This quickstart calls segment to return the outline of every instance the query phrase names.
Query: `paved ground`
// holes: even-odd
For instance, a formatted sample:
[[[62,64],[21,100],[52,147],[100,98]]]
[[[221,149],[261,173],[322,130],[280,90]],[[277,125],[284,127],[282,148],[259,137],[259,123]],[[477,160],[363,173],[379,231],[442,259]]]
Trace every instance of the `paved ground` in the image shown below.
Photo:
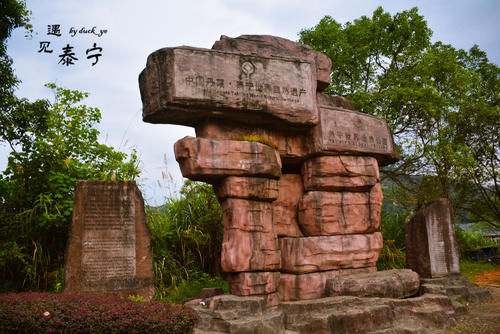
[[[469,313],[460,317],[458,325],[443,332],[448,334],[453,333],[467,333],[490,334],[500,334],[500,269],[494,270],[482,273],[476,276],[475,282],[478,286],[489,289],[493,295],[493,299],[491,302],[482,304],[473,304],[469,305]]]

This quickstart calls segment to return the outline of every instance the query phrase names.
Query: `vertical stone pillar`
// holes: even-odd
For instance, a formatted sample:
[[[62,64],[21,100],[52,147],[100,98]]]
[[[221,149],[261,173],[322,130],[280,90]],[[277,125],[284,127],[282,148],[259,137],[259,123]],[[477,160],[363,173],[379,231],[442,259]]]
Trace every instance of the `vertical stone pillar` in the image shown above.
[[[135,295],[140,295],[147,299],[151,298],[154,292],[153,279],[153,269],[149,230],[146,223],[143,198],[134,181],[78,181],[74,202],[73,220],[65,256],[65,283],[64,292],[73,293],[104,294],[114,294],[122,296]]]
[[[453,209],[449,200],[442,198],[432,202],[415,214],[406,225],[406,253],[408,266],[425,278],[431,278],[460,273],[459,255],[454,226],[454,218]]]

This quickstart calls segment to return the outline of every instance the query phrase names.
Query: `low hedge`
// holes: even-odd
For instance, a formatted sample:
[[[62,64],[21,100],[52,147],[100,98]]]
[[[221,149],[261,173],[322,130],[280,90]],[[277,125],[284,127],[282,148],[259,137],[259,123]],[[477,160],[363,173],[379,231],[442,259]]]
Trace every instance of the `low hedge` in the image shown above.
[[[129,299],[112,296],[91,296],[68,294],[27,293],[0,295],[0,333],[144,333],[191,333],[197,317],[194,311],[166,302],[134,302]]]

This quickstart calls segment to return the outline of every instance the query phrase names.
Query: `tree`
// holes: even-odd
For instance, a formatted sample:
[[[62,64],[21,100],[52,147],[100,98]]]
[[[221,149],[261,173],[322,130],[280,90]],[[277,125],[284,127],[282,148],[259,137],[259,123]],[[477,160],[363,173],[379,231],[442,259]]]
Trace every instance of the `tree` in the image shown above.
[[[16,288],[45,289],[50,286],[50,273],[61,269],[64,263],[63,256],[72,216],[74,191],[78,179],[114,179],[119,180],[134,179],[139,173],[136,153],[132,153],[129,160],[125,161],[127,154],[116,151],[111,147],[99,143],[98,138],[99,133],[95,126],[100,121],[101,115],[97,108],[88,107],[80,102],[89,94],[56,87],[53,83],[46,86],[55,91],[55,102],[40,100],[32,103],[22,99],[10,112],[3,114],[0,130],[0,139],[8,143],[12,149],[8,161],[8,165],[0,179],[0,238],[1,242],[0,263],[0,280],[11,285],[3,288]]]
[[[327,94],[342,95],[351,100],[358,110],[387,120],[403,159],[399,163],[383,170],[384,176],[399,185],[398,197],[406,199],[412,205],[409,209],[420,206],[437,197],[446,197],[452,200],[455,207],[472,211],[474,203],[481,199],[492,214],[483,216],[494,227],[500,220],[498,202],[498,182],[499,150],[498,139],[500,115],[499,106],[500,71],[498,66],[489,62],[485,53],[475,46],[468,52],[439,42],[431,44],[430,39],[432,32],[416,7],[392,16],[379,7],[370,18],[365,16],[342,25],[328,16],[324,17],[317,26],[300,32],[300,41],[329,56],[332,60],[332,83],[327,90]]]

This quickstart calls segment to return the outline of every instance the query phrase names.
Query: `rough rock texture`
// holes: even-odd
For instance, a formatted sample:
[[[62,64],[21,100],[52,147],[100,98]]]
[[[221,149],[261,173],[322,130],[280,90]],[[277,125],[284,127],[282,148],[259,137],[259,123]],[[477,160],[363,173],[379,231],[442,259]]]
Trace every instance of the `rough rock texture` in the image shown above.
[[[323,271],[297,275],[295,274],[281,273],[280,278],[279,292],[281,301],[304,300],[321,298],[326,297],[325,289],[326,281],[331,278],[358,273],[376,272],[376,267],[368,267],[370,268],[348,269],[343,269],[327,271]]]
[[[256,126],[247,123],[229,122],[224,122],[214,119],[205,119],[196,125],[196,136],[205,138],[234,140],[236,138],[241,138],[250,135],[259,136],[267,139],[276,146],[285,165],[290,163],[299,165],[303,159],[307,154],[307,150],[305,142],[307,132],[287,129],[286,130]]]
[[[376,159],[372,157],[352,156],[322,156],[306,160],[302,167],[302,172],[305,190],[338,191],[344,190],[351,191],[366,191],[379,182],[380,180],[378,165]]]
[[[453,209],[448,199],[438,199],[417,212],[406,224],[406,253],[408,266],[425,278],[445,276],[451,274],[460,274],[459,256],[455,233]]]
[[[247,176],[264,177],[278,179],[281,173],[281,169],[280,162],[275,150],[268,146],[257,142],[240,141],[220,140],[189,137],[185,137],[175,143],[174,147],[176,159],[179,163],[181,170],[183,176],[195,180],[208,182],[212,182],[226,176]]]
[[[280,272],[243,272],[241,273],[230,273],[228,276],[228,280],[230,287],[230,292],[235,295],[242,296],[258,295],[269,294],[277,292],[280,280]]]
[[[222,203],[224,230],[221,261],[222,269],[226,272],[271,271],[277,271],[280,267],[280,253],[277,236],[273,229],[272,220],[272,204],[268,202],[264,202],[229,198]]]
[[[197,298],[198,299],[204,299],[215,296],[224,294],[223,289],[221,288],[203,288]]]
[[[98,294],[113,294],[123,296],[140,295],[147,299],[152,298],[154,291],[153,281],[154,277],[150,239],[150,233],[146,223],[143,198],[140,191],[134,181],[78,181],[74,201],[73,220],[65,256],[65,280],[64,292],[69,293]]]
[[[268,334],[285,333],[285,326],[284,313],[276,308],[266,308],[266,300],[262,297],[241,297],[230,295],[221,295],[204,301],[199,299],[188,302],[184,305],[195,310],[199,318],[193,333],[203,334],[208,333],[257,333]]]
[[[336,155],[341,154],[350,155],[353,153],[358,155],[361,154],[372,156],[377,159],[379,166],[385,166],[399,160],[399,154],[394,146],[392,135],[385,121],[353,110],[345,109],[345,107],[349,107],[349,103],[342,103],[343,99],[338,97],[331,97],[318,93],[317,98],[319,113],[320,123],[312,129],[310,134],[309,151],[309,155]]]
[[[297,211],[298,203],[303,194],[302,178],[300,174],[283,174],[279,181],[279,195],[277,200],[273,202],[273,222],[275,233],[279,236],[298,237],[302,237],[303,234],[299,227],[297,219]]]
[[[449,298],[445,296],[427,294],[420,297],[405,299],[375,298],[362,298],[350,296],[332,297],[310,300],[282,302],[278,307],[266,308],[264,298],[253,297],[219,296],[203,301],[199,299],[188,302],[186,306],[195,309],[199,319],[193,332],[198,334],[229,333],[301,334],[320,333],[373,333],[384,334],[440,333],[445,327],[456,324],[454,311]]]
[[[370,297],[397,298],[404,298],[412,296],[418,293],[420,285],[420,280],[418,274],[408,269],[391,270],[368,273],[352,274],[345,276],[331,278],[326,281],[326,296],[347,296]]]
[[[152,123],[165,123],[195,126],[201,119],[209,117],[277,127],[300,128],[309,128],[318,123],[318,113],[315,100],[316,88],[316,64],[294,58],[272,58],[259,55],[255,56],[188,47],[162,48],[149,55],[145,69],[139,75],[139,82],[143,107],[143,120]]]
[[[298,211],[299,224],[301,229],[304,234],[310,236],[347,234],[368,233],[376,231],[380,224],[380,216],[383,199],[381,188],[378,183],[368,192],[335,192],[313,191],[307,192],[299,202]]]
[[[382,234],[379,232],[369,234],[363,234],[294,238],[279,238],[279,242],[281,251],[281,272],[295,273],[298,274],[338,269],[353,268],[373,267],[380,255],[382,247]]]
[[[278,180],[254,177],[242,177],[230,176],[223,179],[220,183],[215,186],[215,193],[219,200],[224,199],[229,197],[233,198],[252,199],[264,201],[275,201],[278,197]]]
[[[289,57],[311,62],[315,64],[317,80],[317,87],[320,92],[330,85],[331,61],[325,54],[315,51],[307,45],[294,42],[280,37],[265,35],[242,35],[236,38],[231,38],[223,35],[213,46],[212,49],[217,50],[236,52],[247,55],[257,55],[271,57]]]

